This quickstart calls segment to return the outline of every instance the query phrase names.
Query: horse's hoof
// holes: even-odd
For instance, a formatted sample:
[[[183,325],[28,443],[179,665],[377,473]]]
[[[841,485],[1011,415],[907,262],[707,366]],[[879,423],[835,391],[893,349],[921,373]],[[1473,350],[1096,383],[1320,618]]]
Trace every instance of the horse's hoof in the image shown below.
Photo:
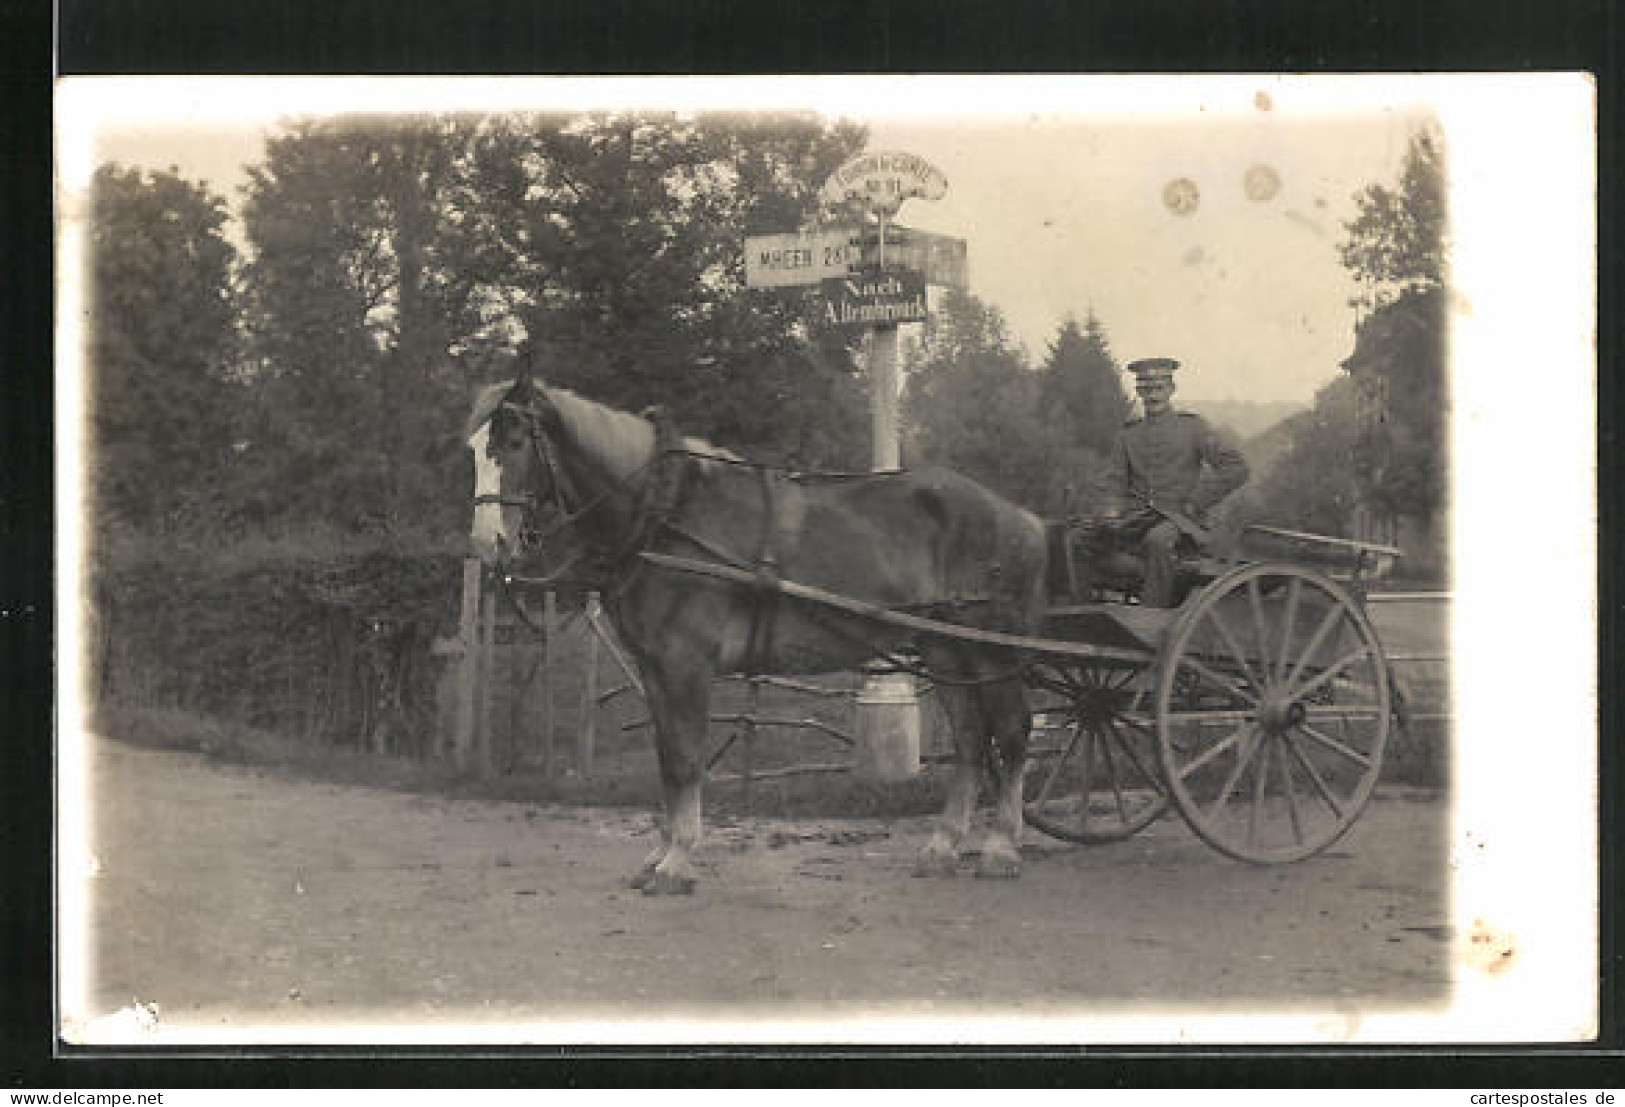
[[[697,882],[695,877],[663,873],[656,869],[642,887],[643,894],[651,896],[656,895],[693,895]]]
[[[627,882],[629,887],[634,890],[645,889],[649,884],[653,877],[653,869],[643,869],[628,878]]]

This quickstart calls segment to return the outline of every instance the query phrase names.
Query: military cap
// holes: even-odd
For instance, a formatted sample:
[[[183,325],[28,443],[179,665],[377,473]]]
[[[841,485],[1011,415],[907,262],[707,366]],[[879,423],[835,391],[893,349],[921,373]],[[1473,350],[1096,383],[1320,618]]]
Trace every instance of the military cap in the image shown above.
[[[1173,358],[1159,357],[1140,359],[1129,363],[1126,367],[1128,371],[1134,374],[1139,381],[1171,380],[1174,372],[1181,364]]]

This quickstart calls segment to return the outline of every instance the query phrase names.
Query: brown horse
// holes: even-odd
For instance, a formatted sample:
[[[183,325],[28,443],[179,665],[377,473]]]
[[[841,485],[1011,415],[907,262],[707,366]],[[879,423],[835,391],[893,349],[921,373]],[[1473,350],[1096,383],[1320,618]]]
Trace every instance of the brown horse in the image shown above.
[[[770,585],[779,578],[915,614],[1008,633],[1034,633],[1044,604],[1045,540],[1040,520],[964,477],[939,469],[859,476],[801,475],[747,463],[702,441],[678,437],[664,421],[617,411],[566,390],[534,384],[527,377],[483,391],[469,424],[479,472],[474,543],[489,565],[520,564],[539,523],[572,531],[582,574],[601,590],[605,611],[640,669],[654,726],[665,811],[662,840],[631,880],[647,893],[688,893],[695,884],[691,855],[701,835],[701,792],[707,757],[710,685],[715,676],[732,673],[806,674],[855,669],[884,651],[913,649],[936,682],[955,733],[956,767],[945,811],[918,864],[917,874],[954,873],[965,849],[983,769],[996,790],[996,818],[979,856],[978,875],[1016,877],[1023,820],[1021,786],[1030,720],[1018,657],[1010,649],[906,631],[777,592]],[[663,553],[751,572],[750,585],[655,565],[643,553]]]

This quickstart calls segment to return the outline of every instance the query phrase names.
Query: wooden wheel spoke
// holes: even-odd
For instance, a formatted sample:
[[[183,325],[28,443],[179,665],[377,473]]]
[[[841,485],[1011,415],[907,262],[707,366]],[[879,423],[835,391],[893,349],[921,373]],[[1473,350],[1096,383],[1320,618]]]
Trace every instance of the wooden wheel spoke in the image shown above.
[[[1161,783],[1157,775],[1149,771],[1131,745],[1117,728],[1114,722],[1108,722],[1107,726],[1122,752],[1132,764],[1141,777],[1151,785],[1160,795],[1163,790]]]
[[[1247,843],[1251,848],[1256,842],[1259,816],[1265,801],[1267,780],[1271,761],[1271,741],[1267,735],[1261,738],[1258,747],[1261,751],[1253,778],[1252,804],[1248,812]]]
[[[1295,684],[1304,667],[1319,648],[1338,621],[1345,613],[1341,606],[1333,606],[1327,613],[1302,653],[1298,657],[1285,681],[1288,686]]]
[[[1077,746],[1082,734],[1081,729],[1074,733],[1061,755],[1050,769],[1048,774],[1037,796],[1031,801],[1034,806],[1041,806],[1048,798],[1056,783]]]
[[[1154,739],[1156,735],[1154,727],[1137,717],[1124,713],[1119,713],[1115,718],[1117,722],[1123,723]]]
[[[1364,719],[1376,719],[1380,713],[1380,705],[1373,704],[1355,704],[1305,705],[1305,716],[1312,719],[1334,719],[1346,722],[1349,718]]]
[[[1280,774],[1287,800],[1289,818],[1296,843],[1302,845],[1304,841],[1303,828],[1295,790],[1295,783],[1291,773],[1288,755],[1279,748],[1284,742],[1277,744],[1275,755],[1280,764]]]
[[[1282,738],[1290,756],[1294,759],[1310,780],[1312,787],[1338,820],[1343,818],[1342,809],[1328,786],[1313,765],[1298,747],[1289,733]]]
[[[1222,616],[1218,605],[1214,605],[1207,613],[1225,644],[1253,687],[1261,691],[1265,688],[1265,684],[1254,672],[1244,650],[1240,645],[1232,630]]]
[[[1371,767],[1370,759],[1347,745],[1319,731],[1306,723],[1301,723],[1298,728],[1307,736],[1326,749],[1333,751],[1367,769]]]
[[[1181,723],[1224,722],[1247,722],[1258,716],[1255,710],[1237,708],[1237,709],[1170,712],[1169,719]]]
[[[1259,661],[1264,673],[1271,674],[1275,672],[1275,663],[1271,655],[1258,578],[1253,576],[1246,581],[1248,599],[1259,649]]]
[[[1293,576],[1288,587],[1286,609],[1282,622],[1282,632],[1279,648],[1276,654],[1277,666],[1274,675],[1279,678],[1281,669],[1285,666],[1286,660],[1290,655],[1290,647],[1297,614],[1301,584],[1301,579]]]
[[[1082,772],[1081,793],[1079,808],[1079,825],[1081,830],[1087,830],[1090,813],[1090,799],[1093,777],[1093,755],[1095,740],[1093,729],[1079,725],[1079,735],[1083,743],[1083,749],[1081,757]]]
[[[1099,745],[1106,772],[1112,791],[1120,820],[1126,823],[1128,819],[1126,805],[1117,771],[1116,763],[1111,751],[1111,744],[1102,733]]]
[[[1185,656],[1179,659],[1179,664],[1190,669],[1206,681],[1240,699],[1256,708],[1259,702],[1258,698],[1228,678],[1214,671],[1193,657]]]
[[[1238,729],[1217,742],[1186,765],[1180,768],[1179,775],[1181,780],[1187,778],[1234,746],[1250,729],[1245,726]]]
[[[1238,754],[1236,764],[1225,781],[1218,795],[1207,812],[1209,820],[1215,818],[1226,803],[1247,767],[1252,761],[1260,743],[1254,742],[1249,749],[1245,747]],[[1249,727],[1247,733],[1253,733]]]
[[[1323,670],[1311,680],[1291,690],[1290,699],[1300,701],[1331,681],[1340,673],[1363,658],[1371,656],[1371,649],[1362,643],[1360,647],[1339,659],[1330,666]]]

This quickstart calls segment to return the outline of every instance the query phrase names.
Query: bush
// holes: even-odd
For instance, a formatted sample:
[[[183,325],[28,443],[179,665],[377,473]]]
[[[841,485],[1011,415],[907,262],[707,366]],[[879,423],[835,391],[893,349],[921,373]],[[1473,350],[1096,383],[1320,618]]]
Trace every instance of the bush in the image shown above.
[[[436,720],[431,643],[456,628],[461,558],[456,552],[349,547],[318,541],[283,540],[212,549],[172,542],[127,541],[100,551],[87,579],[94,658],[91,697],[196,712],[315,742],[423,753],[432,741]]]

